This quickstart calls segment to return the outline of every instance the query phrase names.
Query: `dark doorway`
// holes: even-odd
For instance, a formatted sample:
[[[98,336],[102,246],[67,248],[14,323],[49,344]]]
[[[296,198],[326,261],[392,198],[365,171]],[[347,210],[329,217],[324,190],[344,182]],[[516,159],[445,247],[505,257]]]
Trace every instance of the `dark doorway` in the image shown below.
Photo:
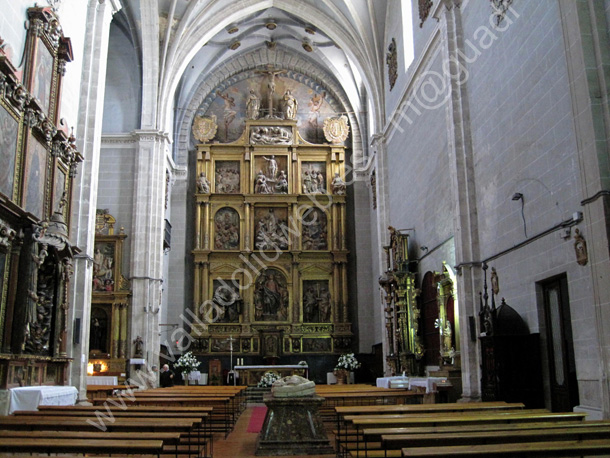
[[[437,287],[437,283],[433,272],[427,272],[424,277],[422,282],[421,305],[421,312],[425,353],[424,357],[425,365],[438,366],[440,359],[440,336],[438,328],[434,325],[439,317],[439,311]]]
[[[544,316],[546,327],[547,350],[548,354],[551,397],[551,410],[557,412],[563,412],[572,411],[575,406],[579,404],[579,397],[577,381],[570,311],[566,275],[540,283],[544,304]]]

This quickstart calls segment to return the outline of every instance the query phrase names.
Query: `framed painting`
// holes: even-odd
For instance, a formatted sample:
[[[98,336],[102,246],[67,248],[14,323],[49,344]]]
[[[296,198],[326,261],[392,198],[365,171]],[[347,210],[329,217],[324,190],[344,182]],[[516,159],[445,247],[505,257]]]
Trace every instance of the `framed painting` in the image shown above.
[[[50,115],[49,110],[51,106],[50,102],[52,90],[53,80],[54,58],[42,39],[38,37],[36,47],[32,78],[31,93],[40,103],[41,107],[46,114]]]
[[[215,193],[230,194],[239,194],[241,191],[240,181],[241,177],[240,161],[215,161]]]
[[[15,182],[16,168],[17,147],[19,135],[19,120],[0,102],[0,192],[11,200],[13,199]]]
[[[112,241],[105,241],[103,242],[96,242],[94,246],[93,269],[93,292],[113,292],[115,289],[115,269],[116,247],[116,243]]]
[[[45,195],[47,164],[47,147],[30,134],[28,144],[25,160],[24,175],[24,197],[23,208],[27,211],[40,219],[44,219],[45,201]]]
[[[53,192],[52,205],[51,212],[59,211],[62,198],[67,189],[67,179],[68,175],[66,170],[58,164],[55,169],[53,185]]]

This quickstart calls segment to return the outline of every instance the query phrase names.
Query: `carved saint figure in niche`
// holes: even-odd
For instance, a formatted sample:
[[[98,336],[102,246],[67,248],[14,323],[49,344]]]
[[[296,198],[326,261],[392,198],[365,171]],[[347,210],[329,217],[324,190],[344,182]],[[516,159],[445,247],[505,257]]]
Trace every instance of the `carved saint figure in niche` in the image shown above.
[[[272,193],[272,192],[267,182],[267,178],[263,172],[259,171],[256,177],[255,184],[255,190],[254,190],[256,194],[267,194]]]
[[[265,270],[258,278],[256,282],[254,303],[255,307],[255,319],[258,321],[283,321],[287,319],[288,313],[288,304],[289,296],[286,281],[284,275],[276,269],[271,268]]]
[[[284,94],[282,99],[283,105],[284,118],[293,120],[296,119],[298,108],[298,103],[294,96],[292,95],[290,90],[286,90]]]
[[[327,235],[327,218],[325,213],[321,210],[317,208],[310,208],[304,212],[302,220],[302,250],[328,250]]]
[[[288,184],[287,177],[285,171],[281,170],[276,182],[275,189],[276,193],[281,194],[287,194],[288,192]]]
[[[246,111],[247,119],[251,120],[255,120],[259,118],[260,102],[259,98],[256,93],[251,89],[246,103]]]
[[[304,194],[309,194],[326,193],[326,174],[325,172],[326,164],[322,162],[318,163],[312,163],[303,164],[302,171],[302,190]]]
[[[271,208],[269,209],[261,209],[256,213],[255,222],[256,233],[255,238],[255,248],[259,250],[284,250],[288,249],[287,224],[285,217],[285,209],[279,210],[280,215],[276,215],[276,209]]]
[[[495,267],[491,267],[491,276],[490,280],[491,284],[491,290],[494,295],[498,295],[499,291],[499,280]]]
[[[346,184],[340,176],[338,172],[336,172],[333,178],[332,183],[332,190],[334,194],[339,195],[345,195],[346,191]]]
[[[201,172],[197,180],[197,189],[198,193],[205,194],[209,194],[210,192],[210,183],[205,174],[205,172]]]
[[[215,223],[215,229],[214,248],[221,250],[235,250],[239,248],[239,215],[236,210],[226,207],[219,210],[216,214],[214,219]]]
[[[218,310],[221,310],[220,314],[215,321],[227,323],[239,322],[239,316],[241,312],[241,305],[243,301],[238,292],[240,286],[234,282],[230,282],[222,280],[214,280],[214,289],[213,302],[218,306]]]
[[[331,322],[331,314],[332,302],[327,280],[307,280],[303,282],[303,321],[312,323]]]
[[[106,343],[107,327],[107,318],[104,311],[98,308],[92,311],[92,315],[90,329],[90,341],[89,343],[90,351],[94,351],[107,354],[108,350]]]
[[[278,165],[274,155],[272,155],[268,158],[265,156],[261,156],[268,162],[267,167],[267,178],[274,181],[277,173]]]
[[[240,165],[238,161],[221,161],[216,162],[215,171],[215,193],[236,194],[240,192]]]
[[[144,354],[143,349],[144,342],[141,336],[137,336],[133,343],[134,343],[134,357],[137,358],[142,358]]]

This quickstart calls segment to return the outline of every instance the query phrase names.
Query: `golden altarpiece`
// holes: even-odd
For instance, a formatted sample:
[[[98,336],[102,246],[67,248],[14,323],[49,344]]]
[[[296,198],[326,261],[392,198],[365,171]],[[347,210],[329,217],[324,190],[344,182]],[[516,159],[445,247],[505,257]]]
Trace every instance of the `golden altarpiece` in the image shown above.
[[[408,248],[409,235],[389,226],[390,244],[383,247],[386,254],[387,268],[379,280],[385,302],[385,319],[386,327],[388,372],[392,375],[403,374],[416,376],[424,373],[424,354],[434,352],[427,360],[434,366],[438,366],[439,370],[430,372],[430,376],[447,378],[454,385],[456,394],[460,392],[461,380],[459,357],[459,324],[457,319],[454,281],[447,267],[443,267],[443,273],[436,272],[430,273],[431,287],[437,312],[432,323],[426,323],[423,318],[420,297],[421,290],[416,287],[416,274],[410,271],[409,264]],[[424,338],[424,329],[426,325],[435,327],[437,341],[433,348],[427,348]]]
[[[66,383],[68,366],[68,318],[69,314],[68,285],[73,272],[73,259],[78,250],[71,245],[68,232],[73,179],[82,156],[76,150],[75,139],[61,117],[59,109],[66,64],[72,60],[71,40],[64,37],[60,23],[51,7],[34,7],[27,10],[26,25],[27,29],[24,56],[14,57],[0,39],[0,340],[0,389],[29,385],[62,385]]]
[[[340,116],[325,120],[325,136],[332,143],[320,144],[308,143],[300,136],[294,116],[288,110],[284,116],[257,119],[257,114],[248,113],[244,131],[239,139],[231,143],[212,142],[216,129],[215,118],[197,117],[193,126],[194,136],[202,142],[197,147],[197,184],[194,190],[196,227],[194,255],[194,304],[201,322],[192,329],[196,353],[214,356],[235,352],[243,356],[257,356],[273,361],[284,355],[330,354],[348,350],[351,346],[352,333],[348,315],[346,226],[345,145],[339,144],[345,141],[348,132],[347,117]]]
[[[116,375],[120,380],[127,370],[128,351],[129,301],[131,294],[129,282],[122,273],[123,244],[127,236],[121,226],[119,233],[115,234],[116,219],[105,209],[97,209],[96,214],[96,229],[93,262],[92,291],[88,373],[92,375]]]

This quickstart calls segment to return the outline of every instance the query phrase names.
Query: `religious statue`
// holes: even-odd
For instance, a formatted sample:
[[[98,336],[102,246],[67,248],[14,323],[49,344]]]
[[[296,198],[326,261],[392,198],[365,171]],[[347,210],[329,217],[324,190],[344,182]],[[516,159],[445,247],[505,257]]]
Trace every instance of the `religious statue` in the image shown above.
[[[325,214],[322,210],[312,208],[303,213],[302,224],[302,250],[324,250],[328,249],[327,236],[327,219]]]
[[[255,181],[255,187],[254,192],[257,194],[267,194],[271,193],[271,192],[267,183],[267,178],[264,173],[260,170],[257,175]]]
[[[302,397],[313,396],[315,393],[315,383],[303,377],[296,375],[293,375],[284,377],[273,382],[271,391],[272,397],[280,397],[284,398],[289,397]]]
[[[226,322],[230,323],[239,321],[239,315],[241,312],[241,307],[242,299],[235,289],[231,289],[228,285],[225,284],[218,287],[216,287],[213,298],[213,302],[221,309],[221,315],[217,321],[220,322]]]
[[[579,229],[575,227],[574,244],[574,248],[575,250],[577,263],[582,266],[586,265],[588,262],[588,253],[586,241],[580,233]]]
[[[275,180],[275,179],[277,172],[278,167],[277,162],[275,158],[275,155],[271,155],[269,159],[265,156],[261,156],[268,162],[267,167],[267,175],[265,176],[271,180]]]
[[[346,191],[346,184],[341,177],[340,177],[338,172],[336,172],[331,185],[333,193],[337,195],[345,195]]]
[[[255,297],[255,316],[257,321],[270,321],[283,320],[287,319],[288,299],[288,291],[285,279],[281,273],[274,269],[268,269],[258,277],[256,282]]]
[[[287,224],[286,219],[278,219],[273,209],[269,209],[266,215],[257,218],[256,223],[255,248],[259,250],[284,250],[288,249],[288,241],[286,232]]]
[[[246,103],[246,113],[247,119],[251,120],[255,120],[259,118],[260,101],[256,93],[251,89]]]
[[[443,337],[443,349],[445,352],[449,352],[451,350],[452,346],[452,329],[451,324],[449,320],[446,320],[442,335]]]
[[[239,215],[236,210],[226,207],[219,210],[214,217],[215,229],[214,245],[216,249],[225,250],[233,250],[239,248]]]
[[[197,187],[198,193],[205,194],[209,194],[210,192],[210,183],[205,174],[205,172],[201,172],[197,180]]]
[[[290,90],[286,90],[282,100],[283,104],[283,108],[284,118],[293,120],[296,119],[298,108],[298,102],[294,96],[293,97]]]
[[[143,358],[144,354],[143,349],[144,342],[141,336],[137,336],[135,340],[133,342],[135,347],[134,350],[134,355],[132,355],[136,358]]]
[[[286,175],[285,171],[280,171],[275,187],[275,189],[276,193],[281,194],[287,194],[288,192],[288,184]]]
[[[491,267],[491,276],[490,280],[491,284],[491,290],[494,295],[498,295],[499,291],[499,280],[495,267]]]
[[[256,126],[251,128],[250,137],[250,144],[276,145],[290,145],[292,141],[292,130],[277,126]]]

